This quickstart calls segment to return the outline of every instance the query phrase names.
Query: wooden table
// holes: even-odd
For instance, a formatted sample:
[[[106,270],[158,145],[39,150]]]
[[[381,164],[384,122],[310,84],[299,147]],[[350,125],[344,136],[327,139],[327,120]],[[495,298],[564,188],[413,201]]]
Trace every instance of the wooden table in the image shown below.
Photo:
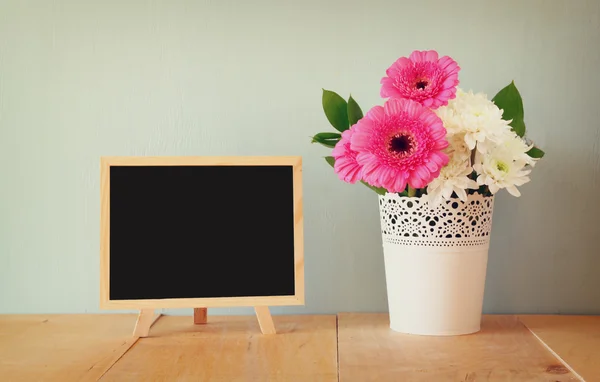
[[[600,317],[559,317],[563,320],[558,324],[551,317],[483,316],[482,331],[472,335],[449,337],[424,337],[390,332],[388,314],[340,314],[338,338],[340,381],[547,381],[580,381],[578,373],[588,381],[600,381]],[[522,322],[527,322],[534,327],[542,340],[549,339],[548,345],[563,359],[562,363]],[[586,329],[590,337],[585,337],[580,325],[584,320],[587,324]],[[582,351],[572,352],[577,343],[585,346]]]
[[[481,333],[452,337],[425,337],[399,334],[389,330],[387,314],[349,314],[334,315],[273,316],[278,335],[261,335],[255,316],[209,316],[207,325],[194,325],[192,317],[164,316],[157,321],[147,338],[131,338],[136,315],[0,315],[0,381],[328,381],[578,381],[600,381],[600,316],[484,316]]]

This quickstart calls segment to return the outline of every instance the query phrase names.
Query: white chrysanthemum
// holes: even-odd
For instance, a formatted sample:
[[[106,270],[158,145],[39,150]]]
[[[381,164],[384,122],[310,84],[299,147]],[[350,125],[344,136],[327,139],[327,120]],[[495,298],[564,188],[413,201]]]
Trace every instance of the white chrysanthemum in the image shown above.
[[[445,151],[449,156],[451,160],[468,161],[471,156],[471,150],[468,146],[465,141],[464,134],[456,134],[452,135],[448,134],[446,138],[448,140],[449,144]]]
[[[505,139],[505,141],[490,148],[490,150],[484,155],[477,153],[474,166],[473,167],[478,174],[477,183],[481,185],[487,185],[491,193],[494,194],[504,187],[511,194],[517,197],[521,195],[517,187],[529,182],[528,174],[532,171],[528,167],[534,162],[525,152],[530,148],[515,133],[511,138]]]
[[[442,119],[445,127],[450,135],[463,135],[467,145],[471,150],[477,147],[477,151],[483,153],[487,152],[491,144],[500,142],[505,133],[511,130],[509,122],[502,119],[503,111],[496,106],[492,101],[488,99],[486,94],[482,93],[465,92],[461,89],[457,89],[456,98],[449,101],[447,106],[443,106],[435,110],[436,114]]]
[[[436,206],[443,200],[450,200],[454,192],[461,200],[466,201],[468,189],[478,189],[479,185],[468,176],[474,171],[470,164],[470,156],[471,152],[465,143],[463,136],[461,134],[448,137],[449,145],[446,151],[450,159],[449,163],[441,169],[439,176],[432,181],[427,187],[427,193],[429,196],[429,202],[432,206]]]
[[[514,154],[514,160],[524,161],[525,162],[532,167],[534,167],[538,159],[534,159],[526,153],[535,146],[532,144],[528,144],[524,139],[519,137],[512,131],[508,131],[498,144],[499,145],[504,147],[503,150]]]

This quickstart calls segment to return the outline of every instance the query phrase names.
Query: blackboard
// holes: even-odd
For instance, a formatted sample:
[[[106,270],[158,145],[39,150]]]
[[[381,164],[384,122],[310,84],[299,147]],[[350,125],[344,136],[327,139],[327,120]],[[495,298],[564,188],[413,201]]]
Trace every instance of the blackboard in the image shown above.
[[[109,157],[102,160],[102,186],[101,305],[118,308],[222,306],[243,305],[297,305],[303,303],[303,279],[301,173],[301,159],[297,157]]]

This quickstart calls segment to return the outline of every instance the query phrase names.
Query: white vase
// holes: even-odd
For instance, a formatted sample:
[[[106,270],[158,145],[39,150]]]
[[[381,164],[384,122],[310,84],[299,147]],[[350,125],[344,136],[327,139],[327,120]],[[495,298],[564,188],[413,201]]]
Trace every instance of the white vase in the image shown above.
[[[423,335],[459,335],[477,332],[480,327],[494,200],[493,196],[485,197],[477,193],[469,196],[466,202],[459,200],[444,201],[434,208],[430,208],[427,196],[416,198],[387,193],[379,196],[381,223],[390,324],[392,330],[403,333]]]

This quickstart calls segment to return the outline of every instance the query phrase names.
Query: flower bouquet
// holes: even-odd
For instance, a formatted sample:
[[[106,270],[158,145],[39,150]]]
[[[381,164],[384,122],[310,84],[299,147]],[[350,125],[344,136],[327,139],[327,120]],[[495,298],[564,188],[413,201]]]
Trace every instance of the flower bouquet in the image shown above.
[[[503,189],[515,196],[521,196],[518,187],[530,181],[529,174],[544,152],[525,137],[524,109],[522,99],[514,81],[502,89],[491,100],[484,94],[458,88],[460,66],[449,56],[440,57],[436,51],[413,51],[409,57],[401,57],[390,66],[381,81],[380,96],[385,99],[382,105],[373,106],[364,116],[359,104],[350,96],[348,101],[333,91],[323,90],[322,104],[326,117],[336,131],[317,133],[311,140],[333,150],[325,159],[342,181],[352,184],[360,182],[379,194],[382,237],[391,328],[399,332],[429,335],[453,335],[479,332],[495,193]]]

